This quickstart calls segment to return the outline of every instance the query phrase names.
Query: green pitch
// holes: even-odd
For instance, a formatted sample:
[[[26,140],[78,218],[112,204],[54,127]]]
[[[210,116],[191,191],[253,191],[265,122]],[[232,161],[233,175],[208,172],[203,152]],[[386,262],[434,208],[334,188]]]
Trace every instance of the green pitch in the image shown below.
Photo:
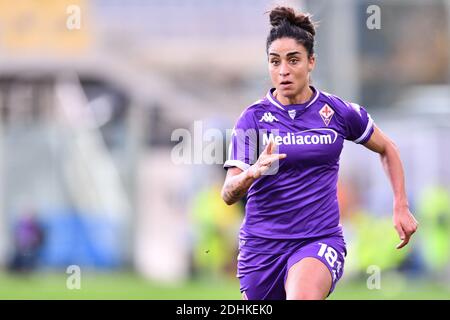
[[[83,273],[81,279],[81,289],[67,290],[66,282],[68,275],[64,273],[47,273],[41,272],[26,276],[19,276],[1,272],[0,277],[0,299],[153,299],[226,299],[240,299],[239,286],[237,280],[233,279],[223,280],[204,280],[192,281],[170,286],[148,281],[132,273]],[[341,281],[330,299],[450,299],[450,287],[423,281],[416,281],[412,283],[400,278],[386,278],[382,280],[380,289],[368,290],[364,281]]]

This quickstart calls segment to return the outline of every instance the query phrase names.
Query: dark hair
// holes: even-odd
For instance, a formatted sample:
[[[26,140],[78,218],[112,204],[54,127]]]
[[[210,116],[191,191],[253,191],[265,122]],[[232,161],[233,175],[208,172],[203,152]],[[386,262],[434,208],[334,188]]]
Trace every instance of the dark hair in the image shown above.
[[[296,13],[294,9],[289,7],[284,7],[278,6],[270,11],[270,23],[272,27],[267,38],[266,47],[266,51],[268,54],[268,50],[272,42],[280,38],[286,37],[295,39],[298,43],[303,45],[307,51],[310,58],[314,53],[314,43],[315,29],[316,25],[312,22],[310,14],[301,13]]]

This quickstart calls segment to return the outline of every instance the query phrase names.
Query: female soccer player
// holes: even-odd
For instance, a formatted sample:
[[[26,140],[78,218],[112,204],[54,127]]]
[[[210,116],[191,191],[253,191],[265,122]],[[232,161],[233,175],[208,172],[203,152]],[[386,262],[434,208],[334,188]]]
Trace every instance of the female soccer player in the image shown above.
[[[404,247],[417,229],[418,223],[410,212],[405,191],[403,169],[398,150],[394,144],[374,123],[364,108],[354,103],[347,102],[334,95],[322,92],[310,85],[309,76],[315,65],[314,44],[315,28],[308,14],[296,13],[292,8],[278,7],[269,12],[272,28],[267,39],[268,65],[273,87],[263,99],[250,106],[241,114],[233,131],[229,157],[224,166],[228,170],[221,197],[230,205],[247,195],[246,213],[239,235],[238,275],[243,299],[325,299],[333,290],[343,272],[346,247],[339,219],[339,211],[337,199],[337,186],[339,159],[344,140],[350,140],[378,153],[394,193],[393,222],[401,240],[398,249]]]

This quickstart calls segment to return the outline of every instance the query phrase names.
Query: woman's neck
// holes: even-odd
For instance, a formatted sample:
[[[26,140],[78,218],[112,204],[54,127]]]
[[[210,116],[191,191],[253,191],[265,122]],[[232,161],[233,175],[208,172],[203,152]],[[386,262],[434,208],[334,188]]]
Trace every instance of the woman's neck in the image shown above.
[[[290,97],[286,97],[279,94],[277,90],[274,91],[273,96],[284,105],[298,104],[302,104],[308,102],[312,97],[314,93],[312,89],[311,89],[308,84],[301,92],[294,96]]]

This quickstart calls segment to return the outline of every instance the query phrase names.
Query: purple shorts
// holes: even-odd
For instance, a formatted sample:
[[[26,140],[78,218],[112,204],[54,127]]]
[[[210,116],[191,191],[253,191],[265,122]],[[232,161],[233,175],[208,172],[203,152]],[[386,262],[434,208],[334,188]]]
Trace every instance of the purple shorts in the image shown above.
[[[288,270],[295,264],[304,258],[309,257],[313,257],[319,259],[330,271],[332,278],[332,285],[329,294],[333,291],[337,282],[342,277],[344,266],[344,259],[346,255],[346,245],[342,235],[333,235],[331,236],[319,237],[302,240],[281,240],[254,238],[241,239],[239,244],[238,267],[238,272],[237,276],[240,281],[240,291],[245,294],[249,300],[286,300],[285,283],[287,278]]]

